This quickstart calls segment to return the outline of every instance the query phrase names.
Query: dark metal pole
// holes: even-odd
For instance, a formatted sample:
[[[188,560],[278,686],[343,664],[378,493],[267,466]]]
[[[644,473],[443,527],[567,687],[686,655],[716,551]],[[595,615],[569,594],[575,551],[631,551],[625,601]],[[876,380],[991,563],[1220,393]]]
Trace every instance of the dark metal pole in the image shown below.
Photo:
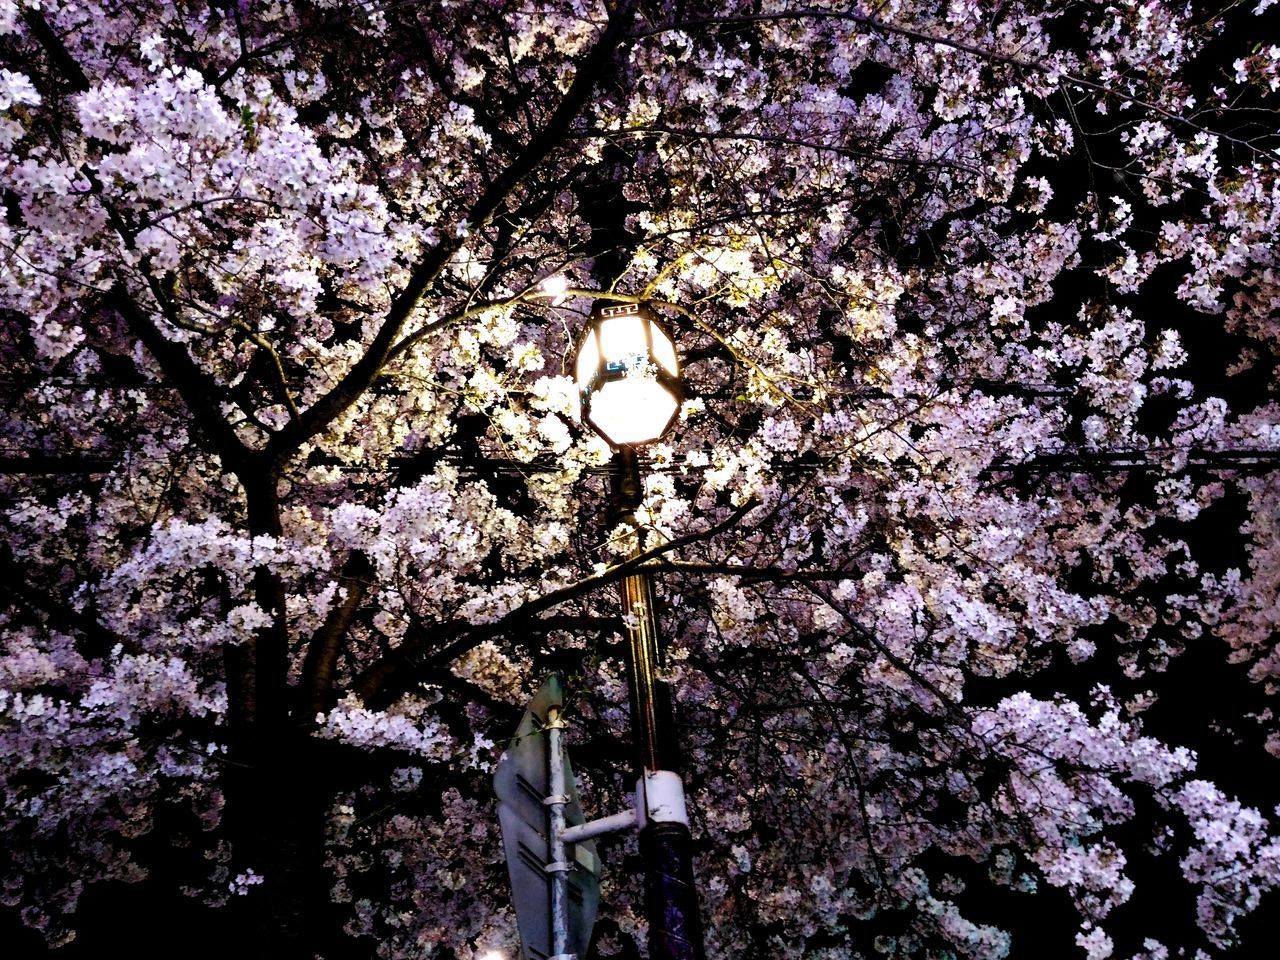
[[[639,782],[637,802],[643,809],[648,803],[643,793],[658,771],[667,771],[666,783],[680,770],[673,710],[668,691],[656,675],[663,659],[650,576],[642,572],[624,578],[619,587],[627,637],[627,669]],[[649,930],[649,960],[704,960],[703,936],[693,875],[691,834],[684,816],[682,791],[678,817],[669,819],[646,815],[639,837],[644,870],[644,887]],[[624,446],[615,455],[610,519],[614,524],[625,521],[635,523],[635,511],[642,500],[642,485],[636,448]]]

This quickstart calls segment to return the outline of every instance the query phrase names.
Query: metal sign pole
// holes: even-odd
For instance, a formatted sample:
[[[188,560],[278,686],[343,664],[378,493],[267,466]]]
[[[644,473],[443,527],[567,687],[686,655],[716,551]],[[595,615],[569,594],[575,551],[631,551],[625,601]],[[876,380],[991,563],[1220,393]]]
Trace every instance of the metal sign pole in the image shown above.
[[[576,960],[588,951],[598,901],[600,865],[592,838],[608,831],[603,827],[621,828],[620,817],[605,818],[607,823],[586,823],[579,802],[571,766],[562,742],[564,693],[562,678],[552,674],[539,689],[498,764],[494,786],[499,801],[498,812],[524,960]]]
[[[550,906],[550,918],[553,954],[548,960],[576,960],[576,955],[568,952],[569,923],[568,910],[568,873],[572,868],[572,863],[566,860],[564,835],[565,827],[565,809],[568,799],[561,734],[564,725],[559,706],[548,708],[544,730],[547,738],[549,783],[551,794],[543,802],[549,809],[548,860],[545,870],[552,875]]]
[[[680,775],[656,764],[643,767],[637,783],[633,809],[587,822],[583,816],[570,763],[563,745],[563,680],[552,674],[535,695],[495,773],[498,811],[524,960],[580,960],[589,948],[599,894],[600,864],[593,839],[607,833],[639,827],[641,851],[645,862],[644,889],[650,928],[649,960],[703,960],[702,935],[692,871],[692,845]],[[664,750],[670,742],[660,724],[649,742]],[[636,611],[643,620],[653,620],[650,612]],[[661,719],[665,713],[654,710],[649,715]]]

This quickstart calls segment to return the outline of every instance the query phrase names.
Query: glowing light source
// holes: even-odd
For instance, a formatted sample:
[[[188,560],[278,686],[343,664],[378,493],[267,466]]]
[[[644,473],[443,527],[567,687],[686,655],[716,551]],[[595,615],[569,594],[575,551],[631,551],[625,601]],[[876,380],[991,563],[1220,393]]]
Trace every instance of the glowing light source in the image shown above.
[[[569,283],[568,278],[563,274],[555,274],[546,278],[539,284],[539,288],[543,295],[549,298],[553,307],[565,301]]]
[[[596,307],[578,346],[575,373],[584,421],[614,446],[635,446],[655,441],[665,434],[676,418],[683,395],[675,343],[668,331],[647,303]]]

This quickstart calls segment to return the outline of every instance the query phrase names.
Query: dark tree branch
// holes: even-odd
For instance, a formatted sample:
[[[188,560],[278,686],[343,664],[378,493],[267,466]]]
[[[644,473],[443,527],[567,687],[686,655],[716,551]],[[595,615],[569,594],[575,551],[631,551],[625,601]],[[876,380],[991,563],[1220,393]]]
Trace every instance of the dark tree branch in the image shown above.
[[[613,566],[602,573],[586,578],[528,601],[497,620],[487,624],[447,623],[406,637],[395,650],[369,666],[352,684],[352,690],[362,702],[371,707],[385,705],[418,680],[422,671],[445,665],[485,641],[532,622],[543,612],[621,580],[654,559],[693,543],[709,539],[730,529],[758,505],[750,501],[720,523],[709,528],[679,537]]]
[[[827,604],[826,605],[844,620],[854,636],[872,646],[896,668],[933,696],[937,701],[943,712],[951,715],[962,723],[965,719],[953,698],[891,650],[870,630],[850,614],[846,608],[835,600],[825,588],[811,584],[807,588]]]
[[[63,453],[48,454],[33,452],[28,454],[0,456],[0,475],[90,475],[111,473],[118,462],[118,457],[106,455]]]
[[[1046,61],[1033,61],[1003,53],[943,35],[893,23],[868,15],[838,10],[801,8],[767,13],[733,15],[722,17],[691,18],[653,28],[637,34],[637,39],[676,30],[689,30],[703,27],[764,24],[790,20],[836,20],[855,23],[867,28],[925,44],[949,47],[991,62],[999,63],[1031,73],[1048,74],[1055,71],[1054,63]],[[1173,122],[1245,148],[1254,153],[1269,157],[1271,152],[1223,132],[1209,129],[1182,115],[1125,91],[1113,89],[1107,85],[1075,74],[1056,71],[1063,81],[1135,105]]]
[[[309,643],[303,665],[299,702],[302,715],[299,719],[306,724],[331,705],[334,671],[344,638],[365,596],[372,585],[373,567],[365,553],[357,551],[351,554],[345,564],[339,585],[344,592],[343,598],[332,606],[322,626]]]
[[[10,599],[42,617],[49,628],[68,633],[79,633],[103,655],[117,646],[134,653],[140,648],[135,640],[121,635],[104,626],[96,617],[78,610],[54,597],[46,584],[36,585],[29,581],[26,567],[15,560],[10,547],[6,544],[0,546],[0,575]]]
[[[51,64],[57,69],[72,89],[77,92],[87,92],[90,88],[90,83],[84,71],[37,9],[29,9],[22,15],[32,35],[49,56]]]
[[[440,241],[413,270],[405,287],[397,295],[367,351],[333,388],[271,439],[268,453],[277,463],[325,428],[355,402],[376,379],[388,359],[404,325],[429,287],[463,244],[465,231],[490,221],[511,192],[549,156],[564,140],[621,46],[626,42],[634,15],[634,0],[630,0],[611,12],[608,26],[578,67],[573,82],[542,130],[532,139],[480,196],[455,234]]]
[[[240,440],[234,429],[223,416],[217,402],[220,392],[190,356],[183,345],[167,338],[126,292],[121,284],[116,284],[108,302],[119,312],[133,332],[156,360],[191,412],[197,424],[212,443],[216,452],[229,469],[239,474],[257,458]]]

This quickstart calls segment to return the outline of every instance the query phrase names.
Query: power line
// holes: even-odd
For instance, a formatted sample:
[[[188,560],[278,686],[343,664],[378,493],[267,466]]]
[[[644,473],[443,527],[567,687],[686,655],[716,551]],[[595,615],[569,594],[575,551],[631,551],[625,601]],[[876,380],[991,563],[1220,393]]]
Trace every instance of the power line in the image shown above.
[[[1146,449],[1045,452],[1021,461],[1000,458],[982,471],[982,475],[1060,472],[1179,472],[1188,468],[1260,473],[1280,468],[1280,449],[1223,449],[1155,447]],[[434,457],[410,456],[389,457],[385,466],[338,463],[311,464],[302,469],[325,469],[354,474],[425,473],[441,462],[472,475],[566,474],[570,472],[558,458],[548,455],[526,461],[492,457],[465,457],[461,454],[448,452]],[[0,454],[0,475],[98,475],[111,472],[125,460],[125,454],[61,452],[21,452]],[[832,467],[831,462],[818,460],[775,463],[768,468],[778,474],[813,474]],[[688,455],[646,466],[650,472],[675,472],[689,468]],[[580,472],[590,475],[609,475],[616,469],[608,463],[583,466]],[[169,457],[130,457],[130,463],[170,464]],[[917,464],[878,463],[874,466],[892,469],[909,468]]]

